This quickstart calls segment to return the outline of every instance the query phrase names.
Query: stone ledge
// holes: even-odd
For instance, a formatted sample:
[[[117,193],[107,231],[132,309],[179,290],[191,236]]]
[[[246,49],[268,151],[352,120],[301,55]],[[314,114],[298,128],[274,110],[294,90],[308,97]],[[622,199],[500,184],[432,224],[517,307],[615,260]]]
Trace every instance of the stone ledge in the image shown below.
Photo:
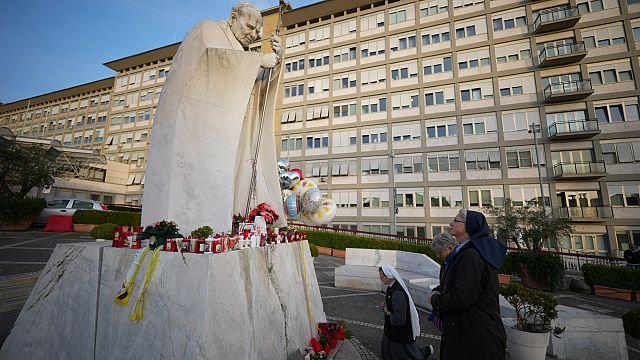
[[[306,241],[212,255],[185,254],[184,261],[179,253],[163,252],[146,294],[144,318],[135,324],[128,319],[144,279],[144,275],[150,256],[144,262],[137,279],[132,298],[126,308],[112,302],[128,269],[134,250],[110,248],[108,243],[59,244],[52,255],[0,353],[0,359],[49,359],[53,353],[59,358],[82,359],[149,358],[222,359],[286,359],[288,355],[304,347],[315,333],[314,322],[326,322],[312,260]],[[303,273],[307,280],[308,303]]]

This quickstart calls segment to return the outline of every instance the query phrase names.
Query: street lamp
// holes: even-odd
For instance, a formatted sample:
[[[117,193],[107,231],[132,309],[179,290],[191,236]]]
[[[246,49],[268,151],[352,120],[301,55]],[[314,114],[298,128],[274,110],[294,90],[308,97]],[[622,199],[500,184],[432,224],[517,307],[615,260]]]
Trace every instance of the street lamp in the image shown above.
[[[393,200],[392,223],[392,234],[397,237],[396,223],[396,219],[398,211],[397,196],[397,192],[395,180],[395,166],[394,162],[395,154],[393,150],[390,150],[389,155],[391,161],[392,175],[391,173],[392,179],[392,190]]]
[[[541,171],[540,158],[538,147],[538,138],[537,134],[541,133],[541,125],[533,123],[529,125],[528,133],[533,133],[534,139],[536,159],[537,167],[539,182],[541,198],[541,205],[544,212],[546,213],[544,190]],[[551,248],[550,239],[547,239],[547,246],[550,251]]]

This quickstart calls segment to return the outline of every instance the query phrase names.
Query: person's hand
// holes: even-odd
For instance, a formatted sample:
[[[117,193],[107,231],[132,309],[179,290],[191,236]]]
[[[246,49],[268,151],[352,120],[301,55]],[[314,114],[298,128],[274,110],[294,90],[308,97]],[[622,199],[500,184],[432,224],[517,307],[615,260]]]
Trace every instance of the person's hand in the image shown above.
[[[436,295],[440,295],[442,294],[438,291],[432,291],[431,297],[432,295],[432,297]]]
[[[261,67],[266,68],[271,68],[275,67],[278,63],[279,61],[279,57],[277,54],[273,53],[268,53],[270,54],[264,54],[262,58],[261,65]]]
[[[281,53],[282,49],[281,44],[281,39],[275,34],[273,34],[270,39],[270,43],[273,51],[279,58],[281,57]]]

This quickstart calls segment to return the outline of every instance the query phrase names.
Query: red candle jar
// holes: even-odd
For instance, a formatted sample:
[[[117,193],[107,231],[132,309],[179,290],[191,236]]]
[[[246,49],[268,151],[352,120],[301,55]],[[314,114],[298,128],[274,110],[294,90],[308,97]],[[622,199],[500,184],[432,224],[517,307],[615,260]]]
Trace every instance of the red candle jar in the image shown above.
[[[205,247],[205,240],[203,239],[197,239],[193,251],[195,253],[200,253],[198,254],[204,253]]]
[[[222,239],[220,238],[218,238],[212,241],[211,246],[212,248],[210,249],[212,253],[221,253],[222,251]]]

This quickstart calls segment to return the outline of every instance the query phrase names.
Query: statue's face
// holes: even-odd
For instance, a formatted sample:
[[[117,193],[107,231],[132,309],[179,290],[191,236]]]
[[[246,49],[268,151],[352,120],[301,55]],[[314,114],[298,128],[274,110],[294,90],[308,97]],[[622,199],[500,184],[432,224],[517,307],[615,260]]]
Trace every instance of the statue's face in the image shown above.
[[[239,16],[236,12],[231,14],[231,18],[229,22],[231,30],[239,42],[246,48],[252,43],[260,39],[262,34],[263,21],[260,13],[254,9],[250,8],[245,8]]]

